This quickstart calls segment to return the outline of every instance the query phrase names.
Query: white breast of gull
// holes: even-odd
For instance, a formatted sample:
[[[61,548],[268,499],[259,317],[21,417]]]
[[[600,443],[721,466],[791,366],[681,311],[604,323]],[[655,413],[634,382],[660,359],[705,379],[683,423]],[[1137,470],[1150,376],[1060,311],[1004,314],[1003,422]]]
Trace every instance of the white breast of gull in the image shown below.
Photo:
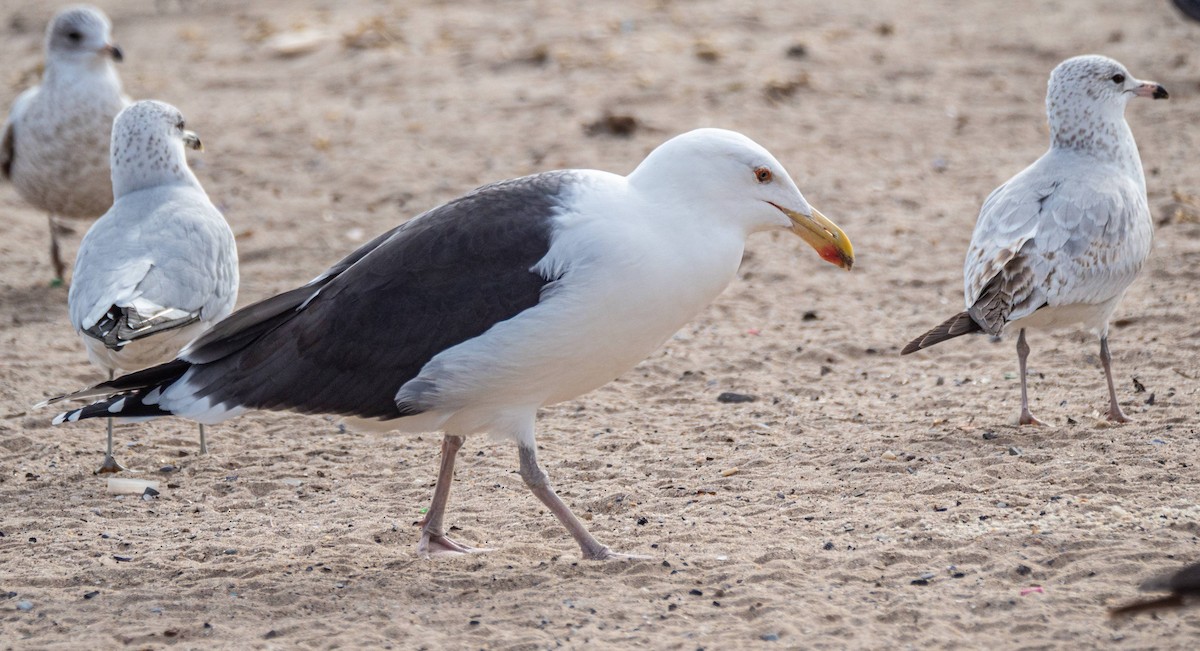
[[[55,423],[110,414],[145,417],[173,414],[211,423],[255,408],[336,414],[402,431],[443,431],[442,465],[418,546],[420,554],[473,552],[445,535],[443,520],[455,455],[467,435],[485,432],[517,443],[522,477],[534,493],[568,529],[587,559],[622,558],[594,539],[551,488],[536,460],[534,422],[538,407],[572,398],[610,381],[640,361],[720,293],[735,275],[748,234],[784,228],[800,236],[828,261],[849,270],[854,254],[844,232],[809,205],[779,161],[744,135],[717,129],[701,129],[678,136],[658,147],[627,177],[588,169],[549,172],[488,185],[415,218],[358,249],[309,284],[238,311],[188,347],[174,361],[73,394],[73,398],[105,396],[99,403],[59,415]]]
[[[1025,329],[1080,326],[1097,333],[1109,391],[1108,419],[1120,422],[1128,420],[1116,399],[1107,340],[1109,319],[1124,293],[1137,276],[1151,251],[1152,223],[1147,202],[1144,175],[1137,147],[1124,115],[1127,102],[1136,97],[1167,99],[1167,91],[1157,83],[1135,79],[1122,64],[1106,57],[1090,55],[1065,60],[1051,73],[1046,101],[1051,137],[1050,149],[1040,159],[991,193],[982,207],[964,265],[965,310],[906,345],[903,355],[960,335],[976,332],[998,335],[1010,329],[1018,329],[1017,349],[1021,383],[1020,424],[1041,424],[1028,410]]]
[[[27,90],[14,101],[0,136],[0,172],[13,183],[20,196],[49,215],[51,235],[51,258],[57,281],[62,279],[64,268],[57,241],[60,229],[54,217],[97,218],[113,203],[109,164],[109,144],[113,118],[129,103],[113,64],[122,60],[121,50],[111,42],[111,23],[102,11],[88,5],[60,9],[47,28],[45,40],[45,70],[40,85]]]
[[[114,373],[135,370],[173,359],[188,342],[231,313],[237,297],[238,271],[236,245],[230,228],[187,165],[184,146],[200,149],[200,138],[185,128],[184,118],[175,107],[156,101],[140,101],[123,110],[116,119],[111,144],[111,158],[114,204],[86,233],[77,256],[68,298],[69,319],[86,346],[90,360],[112,378]],[[102,473],[122,469],[112,456],[112,429],[109,421],[108,450]],[[201,453],[206,451],[206,442],[201,428]]]

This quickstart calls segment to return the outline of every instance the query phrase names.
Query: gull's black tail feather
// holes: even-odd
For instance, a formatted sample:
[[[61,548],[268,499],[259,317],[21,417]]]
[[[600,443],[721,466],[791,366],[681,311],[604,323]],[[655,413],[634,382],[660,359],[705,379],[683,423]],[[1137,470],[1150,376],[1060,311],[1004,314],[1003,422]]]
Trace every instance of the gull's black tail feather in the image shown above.
[[[967,311],[963,311],[908,343],[901,352],[901,355],[906,355],[931,346],[946,340],[967,334],[984,331],[982,326],[975,322]]]
[[[110,417],[128,419],[145,419],[171,415],[171,412],[160,409],[157,404],[149,405],[144,403],[143,399],[149,391],[144,390],[133,393],[122,394],[104,399],[82,408],[60,413],[53,418],[52,424],[56,425],[96,417]]]
[[[58,414],[52,421],[54,425],[95,417],[109,417],[143,419],[171,415],[170,411],[162,409],[158,404],[158,399],[163,391],[186,373],[192,364],[178,359],[167,363],[125,375],[78,392],[49,399],[39,406],[51,404],[65,400],[101,396],[105,396],[100,400],[87,406]]]

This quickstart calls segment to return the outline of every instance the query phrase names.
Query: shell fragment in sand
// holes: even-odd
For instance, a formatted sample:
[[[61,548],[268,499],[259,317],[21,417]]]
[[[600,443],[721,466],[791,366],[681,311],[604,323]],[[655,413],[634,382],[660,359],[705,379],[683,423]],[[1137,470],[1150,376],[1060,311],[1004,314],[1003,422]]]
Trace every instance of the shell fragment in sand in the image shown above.
[[[107,482],[107,492],[111,494],[125,494],[142,495],[148,487],[158,492],[160,483],[156,481],[127,478],[109,478]]]

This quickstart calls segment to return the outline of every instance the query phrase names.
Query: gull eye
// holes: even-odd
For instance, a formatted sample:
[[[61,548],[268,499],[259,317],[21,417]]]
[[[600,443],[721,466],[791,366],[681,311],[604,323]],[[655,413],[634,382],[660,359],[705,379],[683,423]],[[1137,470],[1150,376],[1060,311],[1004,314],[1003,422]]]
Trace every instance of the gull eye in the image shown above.
[[[1114,75],[1110,78],[1113,83],[1119,84],[1123,84],[1127,78],[1122,74],[1119,73]]]
[[[185,121],[181,119],[176,125],[175,125],[178,130],[183,131],[185,128]]]
[[[83,37],[82,33],[78,31],[72,31],[67,34],[68,39],[73,42],[80,42]]]
[[[773,179],[773,175],[770,169],[761,165],[754,170],[756,180],[761,184],[770,183]]]

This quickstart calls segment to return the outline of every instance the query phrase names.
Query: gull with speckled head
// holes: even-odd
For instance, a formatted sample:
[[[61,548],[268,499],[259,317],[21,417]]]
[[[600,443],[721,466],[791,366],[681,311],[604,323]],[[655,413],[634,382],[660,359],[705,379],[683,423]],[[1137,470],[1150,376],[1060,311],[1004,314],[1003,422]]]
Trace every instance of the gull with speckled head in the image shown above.
[[[1099,335],[1101,360],[1109,391],[1108,419],[1118,422],[1128,421],[1117,400],[1107,339],[1109,319],[1151,252],[1152,223],[1147,201],[1145,179],[1138,149],[1124,115],[1127,103],[1135,97],[1166,99],[1169,93],[1158,83],[1135,79],[1121,63],[1103,56],[1089,55],[1068,59],[1055,68],[1050,77],[1046,101],[1051,138],[1050,148],[1040,159],[992,192],[983,204],[964,264],[965,310],[906,345],[903,355],[970,332],[997,335],[1016,328],[1021,392],[1020,424],[1043,424],[1030,413],[1026,381],[1026,329],[1083,326]]]
[[[420,555],[477,551],[448,537],[442,524],[456,456],[466,436],[485,432],[517,443],[520,474],[533,493],[565,526],[587,559],[624,558],[596,540],[551,487],[536,458],[535,417],[539,407],[575,398],[612,380],[637,364],[720,294],[736,275],[748,235],[759,231],[790,230],[811,245],[823,259],[848,270],[854,262],[853,248],[843,231],[809,205],[781,164],[765,149],[740,133],[702,128],[676,137],[654,149],[628,177],[595,170],[553,171],[487,185],[421,215],[367,243],[308,284],[239,310],[188,346],[174,361],[53,400],[104,396],[98,403],[58,415],[54,423],[99,416],[152,417],[173,414],[212,423],[252,410],[281,410],[342,415],[355,423],[408,432],[443,431],[442,460],[430,508],[421,523]]]
[[[90,361],[113,377],[115,372],[135,371],[174,358],[185,345],[233,311],[239,282],[236,244],[230,227],[208,197],[186,162],[185,148],[201,149],[201,141],[194,132],[187,130],[183,116],[175,107],[154,100],[136,102],[117,115],[111,145],[112,184],[115,203],[85,234],[76,260],[68,300],[70,321],[86,347]],[[112,421],[109,417],[106,458],[98,472],[116,472],[123,469],[112,454]],[[207,451],[203,424],[200,428],[201,454]]]
[[[122,60],[122,51],[110,41],[111,23],[102,11],[92,6],[77,6],[61,9],[49,24],[45,39],[45,70],[40,85],[27,90],[15,99],[0,136],[0,172],[27,202],[47,212],[50,229],[50,255],[56,282],[62,282],[64,268],[57,236],[65,229],[56,217],[95,219],[113,204],[109,162],[109,146],[113,119],[131,101],[123,94],[120,80],[113,64]]]

